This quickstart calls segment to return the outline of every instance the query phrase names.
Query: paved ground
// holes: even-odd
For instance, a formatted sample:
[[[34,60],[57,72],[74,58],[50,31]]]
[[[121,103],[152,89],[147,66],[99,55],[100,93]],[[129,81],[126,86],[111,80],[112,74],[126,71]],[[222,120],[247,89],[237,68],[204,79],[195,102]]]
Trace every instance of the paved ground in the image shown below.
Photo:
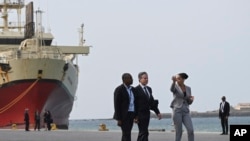
[[[9,130],[3,129],[5,130],[0,130],[0,141],[120,141],[121,139],[121,132],[107,131],[70,131],[64,130],[44,131],[45,130],[37,131],[33,131],[25,132],[25,131],[21,129],[17,130]],[[195,141],[229,141],[229,135],[218,135],[221,133],[203,133],[197,132],[199,133],[195,133]],[[151,131],[149,137],[149,141],[174,141],[174,132],[163,132]],[[136,141],[137,136],[138,132],[133,132],[132,135],[132,141]],[[185,131],[183,134],[182,141],[187,141],[187,135]]]

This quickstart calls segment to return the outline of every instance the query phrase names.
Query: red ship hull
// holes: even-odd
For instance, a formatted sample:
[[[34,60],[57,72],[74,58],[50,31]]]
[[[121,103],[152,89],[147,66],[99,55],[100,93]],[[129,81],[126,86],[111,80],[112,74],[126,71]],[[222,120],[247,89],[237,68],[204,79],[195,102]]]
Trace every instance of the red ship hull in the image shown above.
[[[37,81],[35,80],[25,80],[13,82],[8,83],[1,86],[0,91],[0,127],[10,126],[13,124],[20,125],[24,125],[24,112],[25,108],[29,108],[29,112],[31,128],[34,123],[34,114],[37,109],[41,113],[41,123],[43,123],[43,113],[45,109],[50,110],[52,114],[53,119],[58,128],[64,129],[68,129],[68,121],[69,115],[72,109],[73,103],[73,98],[65,88],[61,82],[56,80],[46,80],[42,79]]]

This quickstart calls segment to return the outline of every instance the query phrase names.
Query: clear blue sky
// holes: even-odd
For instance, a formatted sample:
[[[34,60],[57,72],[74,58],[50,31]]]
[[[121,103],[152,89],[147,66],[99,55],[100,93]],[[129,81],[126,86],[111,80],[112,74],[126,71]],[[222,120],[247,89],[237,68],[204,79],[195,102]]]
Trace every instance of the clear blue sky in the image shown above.
[[[172,112],[169,106],[172,99],[172,95],[169,89],[171,82],[171,76],[180,72],[186,72],[189,76],[186,82],[192,89],[192,93],[195,97],[195,101],[190,107],[192,111],[204,112],[218,109],[222,96],[225,95],[230,104],[234,106],[241,102],[250,102],[249,86],[250,72],[250,13],[250,0],[177,0],[73,0],[75,1],[67,0],[54,1],[48,0],[34,0],[35,7],[40,7],[44,12],[44,24],[45,28],[50,27],[55,38],[53,44],[64,45],[78,45],[78,29],[83,22],[85,25],[85,37],[87,45],[92,45],[90,56],[81,56],[78,58],[80,67],[79,82],[77,93],[77,97],[70,118],[75,119],[109,118],[113,116],[113,92],[115,88],[122,83],[121,78],[122,73],[127,72],[131,73],[134,79],[134,86],[138,85],[137,73],[141,71],[147,71],[149,75],[149,84],[152,88],[154,97],[159,100],[159,107],[161,112]]]

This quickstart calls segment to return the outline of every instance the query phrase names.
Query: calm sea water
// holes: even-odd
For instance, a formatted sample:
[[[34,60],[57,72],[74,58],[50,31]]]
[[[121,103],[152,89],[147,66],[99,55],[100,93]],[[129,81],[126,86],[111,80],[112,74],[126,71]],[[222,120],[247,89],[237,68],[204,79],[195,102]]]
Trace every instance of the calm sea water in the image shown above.
[[[100,124],[106,124],[107,129],[109,129],[109,131],[120,131],[120,128],[116,125],[116,121],[112,119],[91,119],[89,120],[70,120],[69,125],[69,130],[84,130],[97,131],[99,127]],[[207,118],[192,118],[193,123],[195,132],[221,132],[220,118],[216,117],[209,117]],[[171,119],[167,118],[169,119],[164,119],[160,120],[156,119],[151,119],[150,122],[149,129],[165,129],[166,131],[170,131],[174,129],[174,128],[171,124]],[[246,124],[250,125],[250,117],[229,117],[229,124]],[[136,124],[134,124],[133,129],[133,131],[138,131],[138,128]]]

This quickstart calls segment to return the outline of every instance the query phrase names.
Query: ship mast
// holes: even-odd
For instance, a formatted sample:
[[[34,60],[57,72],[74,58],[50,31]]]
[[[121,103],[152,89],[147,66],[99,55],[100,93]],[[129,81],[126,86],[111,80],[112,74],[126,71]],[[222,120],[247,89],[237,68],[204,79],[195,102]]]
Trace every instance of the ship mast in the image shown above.
[[[81,26],[79,30],[79,46],[84,46],[85,40],[83,36],[84,30],[83,31],[84,25],[85,24],[81,24]],[[78,64],[78,56],[76,55],[75,54],[76,58],[76,64]]]
[[[84,24],[81,24],[81,28],[79,30],[79,46],[83,46],[85,42],[85,39],[83,37],[83,30]]]
[[[38,39],[37,46],[41,46],[43,43],[42,44],[43,40],[43,37],[42,37],[44,30],[42,24],[42,15],[43,11],[42,11],[38,8],[39,9],[35,11],[36,15],[36,33],[35,31],[36,35],[37,39]]]
[[[43,13],[39,8],[37,9],[39,10],[35,11],[36,15],[36,34],[38,35],[35,35],[40,37],[41,36],[43,32],[42,19],[42,13]]]

